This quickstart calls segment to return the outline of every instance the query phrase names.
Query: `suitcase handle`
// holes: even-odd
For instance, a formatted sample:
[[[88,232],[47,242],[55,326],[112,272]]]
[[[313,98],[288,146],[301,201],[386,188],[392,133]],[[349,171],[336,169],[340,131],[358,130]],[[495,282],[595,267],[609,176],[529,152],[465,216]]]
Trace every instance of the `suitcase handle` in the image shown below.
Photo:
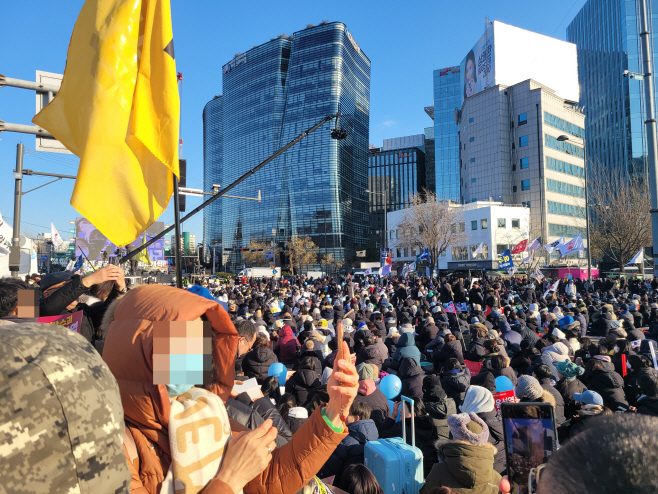
[[[403,436],[403,440],[406,444],[406,425],[405,421],[406,411],[406,406],[403,406],[405,402],[409,403],[412,411],[411,416],[412,441],[412,447],[415,447],[415,431],[414,412],[413,414],[414,406],[414,400],[405,396],[401,395],[400,397],[403,404],[402,409]]]

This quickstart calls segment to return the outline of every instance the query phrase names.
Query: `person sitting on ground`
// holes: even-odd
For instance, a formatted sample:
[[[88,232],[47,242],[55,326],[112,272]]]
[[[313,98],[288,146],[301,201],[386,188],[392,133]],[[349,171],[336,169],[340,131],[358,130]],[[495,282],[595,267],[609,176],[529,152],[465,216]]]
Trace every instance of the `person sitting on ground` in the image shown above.
[[[318,478],[324,478],[336,475],[340,471],[347,466],[355,464],[362,464],[364,461],[364,449],[366,442],[378,440],[379,436],[378,430],[374,422],[371,418],[371,410],[369,405],[365,403],[355,401],[351,407],[346,422],[348,429],[348,436],[344,439],[341,442],[318,473]]]
[[[383,490],[380,486],[372,472],[364,464],[357,464],[355,465],[350,465],[342,470],[334,479],[333,484],[336,488],[340,489],[348,494],[384,494]]]
[[[453,358],[447,361],[440,374],[442,386],[447,395],[453,399],[458,408],[463,403],[467,388],[470,384],[471,375],[468,368],[461,365],[457,359]]]
[[[564,411],[565,419],[569,419],[577,415],[580,406],[573,398],[574,394],[581,394],[588,388],[577,378],[584,374],[584,369],[571,361],[564,361],[557,364],[558,376],[561,379],[556,383],[555,388],[561,395],[564,403]]]
[[[637,401],[637,413],[658,417],[658,377],[654,374],[645,374],[640,378],[639,383],[642,394]]]
[[[573,400],[581,405],[576,417],[570,419],[557,428],[559,443],[563,444],[584,431],[591,423],[592,417],[612,414],[611,410],[605,406],[601,395],[594,391],[587,390],[580,394],[574,394]]]
[[[435,463],[428,475],[425,483],[419,494],[427,494],[436,487],[448,487],[454,489],[461,494],[475,493],[492,494],[498,494],[498,484],[501,479],[500,474],[493,469],[494,457],[497,452],[496,448],[488,442],[489,430],[485,422],[474,413],[462,413],[449,416],[448,421],[453,440],[449,441],[437,441],[436,446],[439,451],[445,458],[445,462]]]
[[[359,382],[358,393],[355,398],[355,402],[362,402],[368,404],[371,409],[371,413],[370,417],[378,428],[382,425],[390,413],[390,407],[386,396],[376,387],[375,380],[377,376],[377,368],[373,364],[362,363],[356,366],[357,372],[359,376]]]
[[[270,347],[270,342],[269,338],[261,333],[257,335],[254,345],[250,351],[246,353],[242,363],[242,371],[246,377],[252,378],[256,378],[260,385],[268,378],[268,370],[272,364],[279,361]]]
[[[298,368],[292,376],[287,381],[285,387],[286,392],[290,393],[294,396],[297,403],[304,406],[310,401],[311,396],[315,390],[319,389],[321,385],[316,362],[310,357],[303,357],[299,362]]]
[[[565,410],[564,399],[558,390],[553,386],[551,381],[555,379],[551,372],[550,368],[546,365],[542,364],[534,367],[533,376],[538,380],[542,388],[551,394],[555,403],[555,416],[556,424],[559,424],[565,421]]]

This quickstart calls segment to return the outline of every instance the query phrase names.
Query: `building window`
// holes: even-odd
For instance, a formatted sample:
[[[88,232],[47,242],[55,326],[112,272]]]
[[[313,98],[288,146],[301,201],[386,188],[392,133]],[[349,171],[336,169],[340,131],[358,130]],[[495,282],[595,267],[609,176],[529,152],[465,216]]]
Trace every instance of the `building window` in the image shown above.
[[[469,142],[474,142],[474,137],[470,137]]]
[[[529,167],[529,158],[525,157],[527,158],[522,158],[520,161],[520,167],[521,169],[525,169]]]
[[[518,116],[518,127],[527,123],[527,113],[523,113]]]
[[[584,159],[584,149],[581,147],[571,143],[567,141],[558,141],[555,137],[545,134],[545,145],[551,148],[576,157],[579,158]]]
[[[506,219],[504,218],[499,218],[497,221],[498,228],[506,228]]]
[[[513,186],[512,189],[513,193],[516,193],[517,191],[517,186]]]
[[[483,244],[482,253],[475,254],[475,251],[479,248],[479,244],[475,245],[470,245],[470,250],[471,260],[482,260],[487,259],[489,258],[488,245],[489,244]]]
[[[566,132],[577,137],[581,138],[585,138],[585,130],[575,124],[573,124],[551,114],[544,112],[544,123],[550,126]]]
[[[466,246],[462,246],[458,247],[452,247],[452,259],[455,261],[459,261],[468,260],[468,247]]]
[[[478,229],[477,226],[477,220],[474,220],[470,223],[472,223],[472,230],[476,230]]]
[[[546,168],[566,174],[576,177],[584,179],[585,174],[583,167],[578,166],[550,157],[546,157]]]
[[[497,244],[497,254],[498,256],[502,254],[502,252],[503,252],[509,248],[506,244]]]
[[[524,191],[526,191],[530,189],[530,186],[529,179],[525,179],[527,180],[522,180],[521,186],[521,190]]]
[[[472,198],[471,203],[476,203],[477,201],[477,199],[476,198]]]
[[[518,219],[512,219],[512,228],[515,229],[519,229],[520,227],[520,220]]]
[[[586,228],[584,228],[573,226],[554,224],[549,223],[549,236],[553,236],[558,237],[565,236],[574,237],[580,234],[586,237]]]
[[[531,202],[529,201],[526,201],[522,202],[522,205],[527,207],[530,208],[531,206]]]
[[[488,220],[486,219],[481,219],[481,229],[488,229]]]
[[[465,232],[465,222],[460,222],[460,232]]]
[[[473,163],[475,162],[475,158],[473,156],[471,159],[470,157],[470,162]]]
[[[472,116],[470,119],[469,117],[469,123],[473,123],[474,119]]]
[[[519,137],[519,147],[526,147],[528,144],[528,135]]]
[[[585,218],[585,208],[569,204],[565,204],[552,201],[548,201],[548,214],[554,214],[575,217],[581,218]]]
[[[476,178],[471,178],[471,183],[476,183]]]
[[[547,190],[553,192],[576,197],[585,198],[585,189],[572,184],[565,183],[563,182],[550,179],[547,179]]]

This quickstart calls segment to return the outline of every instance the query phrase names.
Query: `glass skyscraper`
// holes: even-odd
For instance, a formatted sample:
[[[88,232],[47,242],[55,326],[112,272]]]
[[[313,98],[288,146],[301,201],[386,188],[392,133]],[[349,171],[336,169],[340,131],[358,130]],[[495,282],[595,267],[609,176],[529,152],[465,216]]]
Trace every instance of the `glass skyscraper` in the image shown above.
[[[622,77],[624,70],[642,73],[641,41],[639,35],[639,3],[635,0],[588,0],[567,28],[567,40],[577,45],[580,88],[580,106],[585,108],[588,167],[603,165],[611,169],[620,166],[630,173],[645,175],[646,171],[646,151],[644,139],[644,89],[641,81]],[[658,0],[649,0],[647,14],[652,23],[653,45],[658,39],[658,18],[651,15],[655,7],[658,16]],[[654,71],[658,60],[652,52]]]
[[[223,128],[223,101],[221,96],[217,96],[207,103],[203,111],[203,127],[204,191],[213,192],[213,184],[227,185],[222,182]],[[205,260],[210,261],[209,253],[212,254],[214,248],[219,256],[222,240],[222,234],[221,230],[222,220],[220,209],[221,198],[204,208],[203,235],[203,249]]]
[[[332,140],[329,133],[336,121],[326,124],[231,191],[232,195],[254,197],[261,191],[262,203],[226,198],[220,199],[221,239],[226,270],[235,270],[244,264],[239,250],[252,242],[275,243],[280,247],[293,236],[309,236],[319,248],[319,254],[333,254],[334,259],[345,260],[354,257],[356,248],[366,244],[369,229],[367,188],[369,127],[370,61],[357,44],[343,23],[335,22],[307,28],[290,36],[282,35],[235,57],[223,67],[223,128],[222,185],[228,185],[326,115],[341,112],[339,126],[348,131],[346,140]]]
[[[460,203],[460,168],[459,145],[459,125],[456,124],[455,111],[461,108],[460,66],[455,66],[433,71],[434,103],[434,140],[435,150],[434,157],[435,185],[438,200],[451,200]]]

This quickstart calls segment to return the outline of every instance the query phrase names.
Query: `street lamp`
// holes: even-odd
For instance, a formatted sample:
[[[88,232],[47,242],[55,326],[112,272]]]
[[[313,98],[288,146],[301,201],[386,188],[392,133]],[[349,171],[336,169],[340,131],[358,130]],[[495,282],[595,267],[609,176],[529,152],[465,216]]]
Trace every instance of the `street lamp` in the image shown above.
[[[368,189],[364,191],[370,194],[381,195],[385,198],[383,199],[384,213],[384,229],[385,233],[384,238],[384,248],[386,251],[388,245],[387,238],[388,234],[387,225],[387,194],[385,193],[375,192]]]
[[[582,140],[584,165],[584,184],[585,194],[586,226],[587,248],[588,281],[592,282],[591,273],[591,252],[589,220],[588,184],[587,176],[588,172],[588,168],[586,158],[586,141],[584,137],[581,137]],[[571,141],[568,135],[560,135],[556,140],[562,142]]]

